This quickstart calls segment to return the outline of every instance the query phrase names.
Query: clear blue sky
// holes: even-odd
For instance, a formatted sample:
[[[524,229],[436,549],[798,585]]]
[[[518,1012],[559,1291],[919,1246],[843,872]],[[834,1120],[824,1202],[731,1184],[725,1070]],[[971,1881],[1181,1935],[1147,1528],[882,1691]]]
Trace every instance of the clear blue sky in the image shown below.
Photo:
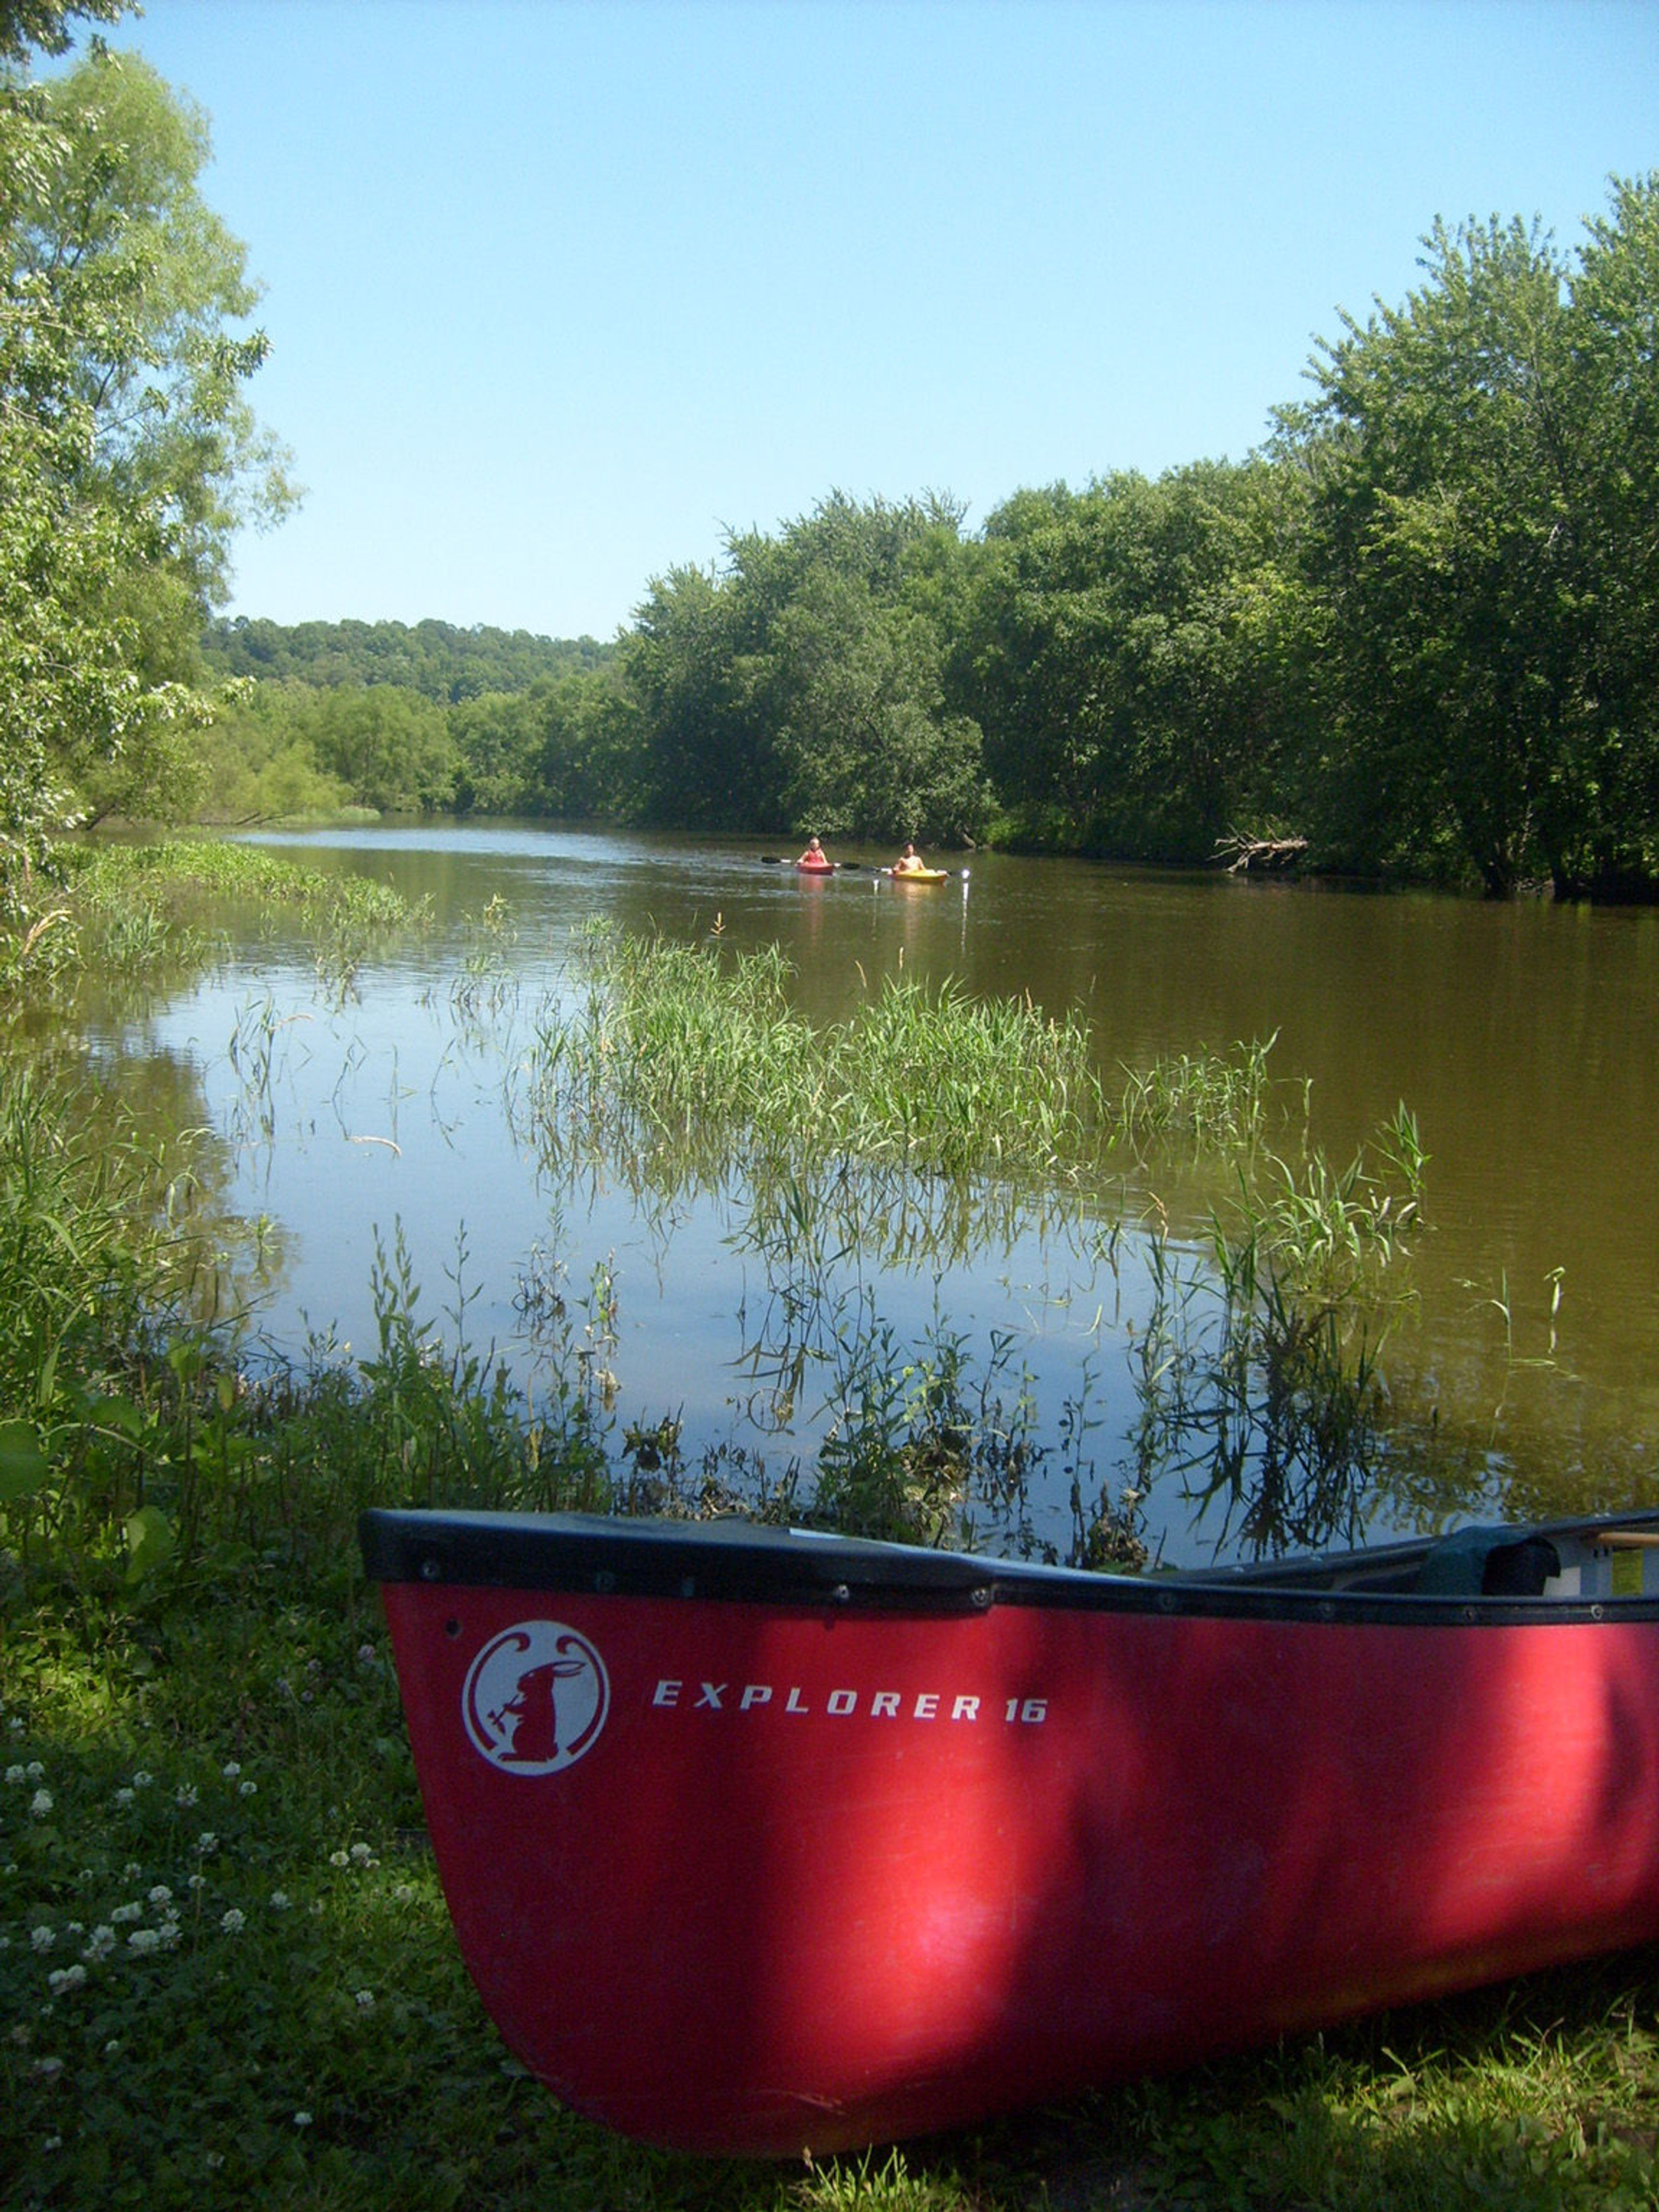
[[[1297,396],[1315,339],[1413,286],[1419,239],[1437,216],[1539,215],[1565,247],[1606,204],[1606,178],[1659,166],[1659,6],[1652,0],[150,0],[114,34],[207,109],[216,146],[205,196],[247,247],[275,352],[252,391],[262,418],[292,447],[306,504],[278,532],[240,542],[233,611],[276,618],[440,618],[604,638],[628,622],[653,574],[718,561],[726,527],[772,529],[836,489],[897,498],[933,488],[966,501],[970,528],[1018,487],[1247,453],[1265,436],[1272,408]]]

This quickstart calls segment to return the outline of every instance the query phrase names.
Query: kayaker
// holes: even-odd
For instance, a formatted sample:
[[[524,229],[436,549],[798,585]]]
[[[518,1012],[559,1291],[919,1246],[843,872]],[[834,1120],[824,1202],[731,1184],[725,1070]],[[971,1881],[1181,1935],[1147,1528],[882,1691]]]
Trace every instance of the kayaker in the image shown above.
[[[823,851],[819,838],[815,835],[809,838],[807,848],[799,857],[796,864],[798,868],[830,870],[833,866]]]
[[[927,870],[926,862],[917,854],[913,842],[907,842],[901,857],[890,872],[895,874],[925,873]]]

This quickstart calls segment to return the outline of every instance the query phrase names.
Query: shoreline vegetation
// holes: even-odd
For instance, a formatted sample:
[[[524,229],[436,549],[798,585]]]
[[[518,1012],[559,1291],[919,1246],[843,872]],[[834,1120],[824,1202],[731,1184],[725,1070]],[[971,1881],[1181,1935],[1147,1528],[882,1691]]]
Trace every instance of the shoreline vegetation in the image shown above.
[[[831,1311],[847,1419],[814,1474],[744,1496],[740,1460],[680,1466],[672,1425],[623,1428],[607,1400],[608,1290],[543,1286],[559,1380],[534,1409],[476,1353],[441,1346],[397,1246],[376,1267],[377,1343],[355,1365],[302,1362],[253,1375],[222,1312],[226,1224],[191,1160],[64,1066],[38,1012],[71,1016],[76,962],[120,959],[140,977],[214,957],[216,902],[240,893],[304,918],[325,981],[423,918],[390,898],[241,851],[197,843],[89,855],[28,967],[0,983],[11,1047],[0,1066],[0,2158],[19,2206],[444,2208],[734,2207],[734,2212],[1091,2212],[1091,2209],[1653,2206],[1659,2053],[1650,1960],[1632,1955],[1333,2032],[1171,2081],[1134,2083],[957,2137],[787,2170],[680,2158],[632,2147],[564,2111],[500,2046],[461,1969],[428,1852],[376,1596],[355,1563],[354,1516],[366,1503],[556,1504],[638,1510],[772,1510],[919,1541],[951,1540],[981,1492],[1018,1486],[1029,1437],[952,1340],[897,1346],[872,1316]],[[1255,1191],[1223,1224],[1208,1262],[1253,1332],[1218,1349],[1179,1328],[1196,1276],[1173,1285],[1147,1449],[1207,1466],[1203,1423],[1233,1417],[1218,1382],[1315,1353],[1297,1387],[1363,1407],[1372,1324],[1409,1257],[1425,1156],[1405,1109],[1346,1171],[1305,1152],[1272,1084],[1269,1044],[1173,1062],[1104,1088],[1082,1066],[1073,1024],[938,991],[878,992],[810,1057],[828,1061],[819,1124],[793,1157],[768,1115],[769,1050],[801,1060],[776,964],[592,930],[580,948],[582,990],[561,1026],[544,1026],[528,1105],[550,1146],[598,1146],[668,1179],[712,1172],[688,1070],[713,1068],[724,1123],[771,1194],[754,1231],[799,1255],[824,1200],[813,1164],[858,1146],[883,1176],[1070,1176],[1088,1188],[1168,1146],[1210,1148]],[[936,1127],[883,1104],[883,1076],[916,1048],[960,1053],[1017,1028],[1034,1094],[1018,1107],[1042,1143],[1014,1160],[943,1094]],[[1079,1564],[1140,1568],[1132,1499],[1076,1500]],[[1310,1462],[1301,1504],[1317,1516],[1341,1468]],[[639,1085],[610,1081],[624,1033]]]

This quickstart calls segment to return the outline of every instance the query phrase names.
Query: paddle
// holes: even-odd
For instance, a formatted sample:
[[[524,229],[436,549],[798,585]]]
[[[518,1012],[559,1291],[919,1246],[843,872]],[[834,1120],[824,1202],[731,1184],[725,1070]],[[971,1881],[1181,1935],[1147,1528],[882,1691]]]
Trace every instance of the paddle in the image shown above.
[[[806,868],[803,872],[854,872],[862,871],[866,864],[844,860],[830,864],[823,868]],[[788,861],[785,856],[763,854],[760,858],[763,865],[799,866],[799,863]]]

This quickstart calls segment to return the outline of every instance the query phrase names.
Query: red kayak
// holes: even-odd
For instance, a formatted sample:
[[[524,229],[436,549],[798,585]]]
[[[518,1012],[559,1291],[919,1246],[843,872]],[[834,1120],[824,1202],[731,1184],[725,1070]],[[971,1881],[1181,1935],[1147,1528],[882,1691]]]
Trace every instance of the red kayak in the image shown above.
[[[828,861],[814,862],[805,860],[798,860],[793,865],[798,874],[813,876],[830,876],[836,872],[836,864]]]
[[[368,1572],[381,1581],[431,1838],[465,1959],[506,2041],[562,2100],[632,2136],[711,2153],[817,2154],[933,2130],[1409,2001],[1659,1937],[1659,1516],[1491,1531],[1264,1568],[1109,1577],[747,1525],[374,1511],[362,1524]]]

